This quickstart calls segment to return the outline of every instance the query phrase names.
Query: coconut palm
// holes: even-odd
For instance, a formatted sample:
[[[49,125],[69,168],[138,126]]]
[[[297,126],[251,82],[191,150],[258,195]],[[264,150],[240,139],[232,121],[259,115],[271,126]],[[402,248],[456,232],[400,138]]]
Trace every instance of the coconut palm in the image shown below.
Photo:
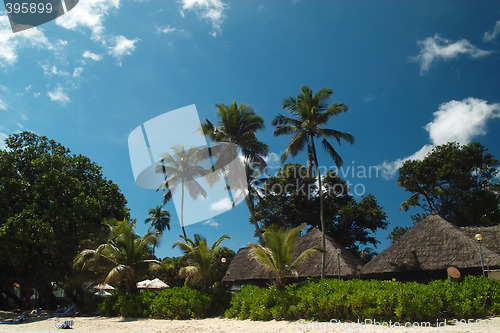
[[[179,236],[185,240],[183,241],[177,241],[171,246],[174,248],[179,246],[183,253],[186,260],[187,260],[188,266],[181,268],[179,275],[183,277],[187,277],[191,283],[196,284],[207,290],[215,282],[216,268],[219,264],[220,258],[219,254],[223,248],[219,247],[220,243],[225,239],[230,239],[230,236],[226,235],[221,236],[220,238],[209,247],[205,238],[199,234],[195,234],[193,240],[186,237]]]
[[[243,103],[238,105],[235,100],[232,104],[228,105],[221,103],[216,105],[218,112],[218,123],[215,125],[206,118],[202,126],[203,133],[219,144],[211,147],[211,152],[216,158],[213,168],[215,170],[226,171],[225,177],[228,177],[232,186],[231,190],[238,191],[253,192],[252,185],[248,177],[246,184],[239,184],[238,181],[241,180],[241,172],[249,173],[249,168],[257,169],[261,169],[265,168],[265,162],[263,158],[268,152],[268,145],[258,140],[256,136],[256,131],[264,128],[264,123],[263,118],[258,115],[252,107]],[[255,218],[254,208],[254,201],[255,197],[248,195],[244,197],[251,216],[252,225],[254,224],[259,241],[263,242],[260,229]],[[241,165],[232,164],[230,170],[224,167],[231,162],[241,163]],[[245,158],[240,160],[238,157],[238,153],[240,149]]]
[[[162,263],[157,260],[151,259],[151,246],[154,242],[156,236],[149,232],[140,238],[134,231],[136,222],[135,219],[132,223],[125,221],[118,222],[116,225],[110,226],[111,231],[107,242],[100,245],[95,249],[86,249],[77,254],[74,260],[73,265],[75,269],[84,272],[89,270],[100,273],[100,281],[112,284],[123,290],[132,291],[136,289],[136,283],[138,279],[147,273],[155,270],[164,269]]]
[[[164,204],[172,198],[173,193],[179,184],[181,185],[181,212],[180,217],[182,230],[185,238],[186,236],[184,225],[184,204],[185,188],[187,188],[191,197],[195,199],[199,196],[207,197],[207,193],[195,179],[198,177],[207,175],[209,171],[198,164],[199,162],[200,149],[195,148],[191,148],[187,150],[182,146],[172,146],[173,154],[167,154],[160,159],[161,165],[157,166],[157,172],[161,172],[165,175],[165,179],[158,189],[162,189],[166,191],[163,197]]]
[[[250,243],[252,256],[260,262],[275,275],[275,285],[279,288],[283,287],[285,275],[292,273],[296,273],[295,268],[311,254],[315,251],[325,252],[322,247],[312,247],[302,252],[294,260],[294,249],[301,232],[305,228],[305,223],[293,229],[284,229],[275,225],[262,229],[265,231],[263,235],[265,243],[265,246]]]
[[[170,212],[166,210],[160,205],[152,208],[148,211],[149,217],[144,220],[146,224],[150,223],[148,230],[149,233],[154,229],[157,236],[161,236],[166,228],[167,229],[170,230]],[[158,246],[159,237],[158,240],[153,246],[153,254],[154,256],[156,246]]]
[[[320,201],[320,220],[322,232],[322,247],[326,247],[323,194],[322,182],[316,150],[315,139],[323,138],[321,142],[322,146],[340,168],[342,164],[342,160],[340,156],[326,138],[334,138],[340,145],[342,140],[351,144],[354,143],[354,137],[347,133],[331,129],[324,128],[330,119],[337,116],[342,113],[347,111],[347,106],[341,103],[334,103],[328,106],[328,102],[334,92],[329,88],[323,88],[313,95],[312,89],[306,86],[302,86],[301,91],[296,98],[290,96],[283,101],[282,105],[283,109],[287,109],[291,115],[291,117],[280,114],[273,119],[273,125],[276,127],[273,135],[294,135],[281,158],[283,163],[289,155],[296,156],[307,147],[308,153],[308,159],[311,163],[311,158],[316,170],[316,174],[318,178],[318,189]],[[325,256],[323,253],[322,260],[322,270],[321,277],[324,278],[325,268]]]

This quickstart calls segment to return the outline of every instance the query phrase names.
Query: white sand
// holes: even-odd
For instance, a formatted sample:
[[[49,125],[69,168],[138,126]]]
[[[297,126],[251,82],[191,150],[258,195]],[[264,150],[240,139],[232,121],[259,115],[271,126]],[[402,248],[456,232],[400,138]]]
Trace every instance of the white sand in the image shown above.
[[[268,332],[370,332],[398,332],[421,333],[437,332],[442,333],[481,332],[496,333],[500,332],[500,318],[487,319],[479,323],[452,325],[448,322],[446,327],[413,327],[409,328],[401,327],[388,328],[380,325],[365,325],[354,323],[312,323],[281,321],[271,321],[267,322],[244,320],[237,320],[217,318],[194,320],[171,320],[149,319],[110,318],[98,317],[77,317],[57,318],[45,316],[45,317],[32,318],[26,323],[7,325],[0,325],[0,332],[64,332],[55,328],[54,324],[61,323],[65,320],[74,320],[73,332],[108,332],[116,333],[120,332],[127,333],[192,332],[255,332],[259,333]]]

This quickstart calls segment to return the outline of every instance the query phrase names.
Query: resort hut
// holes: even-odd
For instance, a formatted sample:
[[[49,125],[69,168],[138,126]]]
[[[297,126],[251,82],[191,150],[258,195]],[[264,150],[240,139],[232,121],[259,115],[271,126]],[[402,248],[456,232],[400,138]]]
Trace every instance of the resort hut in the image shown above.
[[[463,227],[459,229],[466,234],[469,238],[475,240],[475,235],[480,234],[482,237],[481,244],[485,247],[500,255],[500,224],[495,226],[479,227]]]
[[[434,279],[447,279],[447,268],[451,266],[457,267],[462,274],[482,274],[480,249],[477,241],[461,229],[454,226],[439,216],[434,214],[427,217],[416,225],[406,234],[399,239],[396,243],[392,244],[364,266],[361,271],[362,278],[390,279],[395,278],[399,280],[412,280],[425,282]],[[500,255],[491,250],[487,246],[482,246],[483,258],[490,258],[490,267],[500,267]]]
[[[263,287],[272,284],[273,276],[263,265],[251,256],[250,251],[250,247],[241,248],[232,261],[223,279],[223,283],[237,289],[242,285],[247,284],[257,285]],[[326,235],[326,263],[325,276],[332,278],[339,276],[339,258],[340,260],[340,276],[343,278],[352,278],[357,276],[359,267],[361,267],[361,261],[330,237]],[[294,280],[303,280],[307,278],[319,278],[321,275],[321,253],[315,252],[297,267],[297,276],[291,274],[288,278]],[[300,253],[310,247],[322,245],[322,232],[316,227],[298,239],[295,250],[295,258]]]

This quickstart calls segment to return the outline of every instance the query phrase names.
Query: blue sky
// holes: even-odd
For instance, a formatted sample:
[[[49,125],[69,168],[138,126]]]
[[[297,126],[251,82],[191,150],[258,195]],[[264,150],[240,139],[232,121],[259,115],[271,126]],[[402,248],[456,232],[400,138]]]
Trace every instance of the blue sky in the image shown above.
[[[168,111],[195,104],[200,117],[215,120],[215,103],[246,102],[265,118],[266,129],[258,136],[270,145],[269,164],[274,167],[290,138],[272,136],[271,119],[281,111],[281,100],[290,95],[295,96],[304,83],[316,90],[326,86],[334,90],[334,101],[346,103],[350,110],[331,122],[330,127],[353,134],[357,140],[354,145],[343,145],[337,148],[344,160],[346,177],[359,191],[373,194],[388,214],[389,229],[377,233],[380,251],[388,246],[387,235],[395,225],[411,225],[410,212],[401,212],[398,207],[409,195],[396,185],[397,168],[407,158],[422,158],[435,145],[454,140],[461,142],[480,141],[499,159],[500,105],[500,3],[493,1],[256,1],[190,0],[168,1],[81,0],[75,8],[55,21],[15,34],[11,32],[5,11],[0,11],[0,140],[13,133],[30,130],[57,140],[76,153],[86,155],[103,167],[104,175],[118,184],[128,200],[132,217],[138,218],[137,231],[140,235],[148,229],[143,223],[149,209],[161,203],[161,194],[136,186],[128,152],[128,136],[137,126]],[[235,250],[254,240],[245,204],[205,222],[186,226],[187,234],[202,233],[212,242],[224,233],[232,236],[223,244]],[[159,256],[179,255],[179,251],[169,248],[181,232],[173,204],[168,204],[173,217],[171,232],[166,233],[157,252]],[[380,173],[364,178],[351,172],[377,165]],[[322,151],[318,158],[327,167],[333,164]],[[305,163],[305,154],[295,160]]]

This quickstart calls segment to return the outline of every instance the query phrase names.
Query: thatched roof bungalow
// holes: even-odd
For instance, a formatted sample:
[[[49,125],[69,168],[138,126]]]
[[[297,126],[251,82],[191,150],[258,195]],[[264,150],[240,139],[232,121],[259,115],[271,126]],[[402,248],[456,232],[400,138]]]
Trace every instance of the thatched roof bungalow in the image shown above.
[[[482,245],[492,251],[500,255],[500,225],[495,226],[479,227],[463,227],[459,229],[466,234],[469,238],[474,239],[476,234],[481,234],[483,239],[482,241]]]
[[[253,284],[261,286],[265,286],[272,283],[273,276],[263,265],[251,256],[249,247],[239,249],[223,279],[224,284],[233,285]],[[338,277],[338,261],[337,250],[340,250],[340,275],[344,278],[352,278],[357,276],[358,272],[358,268],[361,264],[361,261],[330,237],[326,236],[326,259],[325,276],[330,277]],[[321,253],[316,252],[311,255],[302,263],[297,268],[297,276],[289,276],[290,279],[294,279],[301,280],[309,277],[318,279],[321,275]],[[298,239],[295,250],[295,258],[303,251],[310,247],[322,245],[322,233],[317,227],[310,231]]]
[[[396,243],[392,244],[363,267],[361,271],[362,278],[371,278],[425,281],[432,279],[443,279],[447,277],[447,268],[454,265],[464,274],[481,274],[481,263],[478,242],[474,240],[475,229],[457,228],[437,215],[430,215],[416,225],[406,234],[399,239]],[[486,239],[491,236],[484,234],[482,246],[483,258],[490,258],[490,268],[500,267],[500,254],[486,246]],[[493,241],[488,240],[488,244],[496,244],[498,237]],[[495,250],[499,249],[497,244]]]

